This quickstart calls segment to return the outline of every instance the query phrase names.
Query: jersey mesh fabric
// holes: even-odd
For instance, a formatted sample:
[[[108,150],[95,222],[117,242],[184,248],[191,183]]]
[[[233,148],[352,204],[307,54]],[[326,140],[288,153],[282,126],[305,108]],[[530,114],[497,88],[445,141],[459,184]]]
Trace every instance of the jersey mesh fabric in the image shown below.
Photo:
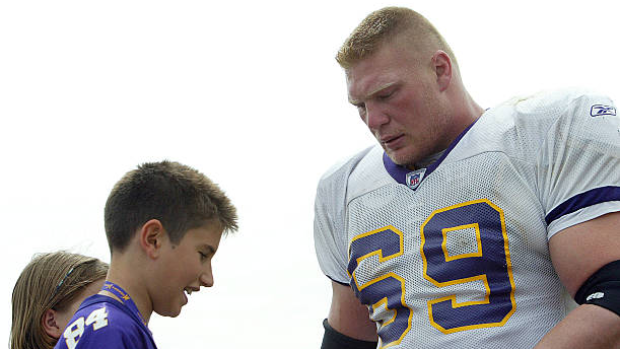
[[[547,213],[578,194],[584,193],[594,188],[603,188],[612,186],[619,187],[620,169],[620,118],[613,116],[591,116],[592,105],[612,105],[612,101],[604,97],[579,95],[574,97],[560,108],[555,109],[557,114],[569,114],[564,117],[558,117],[547,132],[545,142],[542,147],[537,166],[539,172],[540,194]],[[549,238],[562,229],[574,224],[579,220],[575,214],[551,222],[548,230]],[[608,210],[615,211],[612,205],[617,207],[618,201],[610,203],[606,203],[600,207],[590,207],[588,212],[584,212],[581,221],[593,218]],[[533,102],[533,105],[527,107],[541,109]],[[570,113],[571,106],[575,111]]]
[[[545,218],[551,210],[574,196],[595,188],[618,185],[620,181],[619,143],[617,118],[592,118],[588,110],[595,103],[612,104],[607,98],[563,92],[544,96],[512,101],[487,112],[458,143],[434,171],[424,179],[415,191],[393,180],[382,165],[382,150],[378,146],[355,157],[343,167],[326,175],[319,186],[316,205],[315,236],[320,265],[329,278],[344,284],[351,282],[357,296],[370,307],[371,318],[377,322],[382,346],[401,348],[532,348],[566,313],[566,293],[552,268],[546,240],[561,229],[549,229],[558,222],[569,226],[605,213],[620,210],[620,201],[584,207],[576,214],[562,216],[548,227]],[[398,235],[402,236],[402,246],[398,246]]]
[[[415,192],[401,185],[385,186],[351,201],[347,223],[350,240],[365,233],[392,225],[404,234],[403,256],[381,262],[378,257],[369,257],[361,261],[355,271],[358,285],[365,285],[391,272],[405,279],[405,302],[413,311],[411,333],[403,339],[402,346],[409,348],[422,348],[430,342],[439,347],[505,348],[508,340],[514,344],[533,346],[564,314],[563,289],[551,265],[547,250],[544,217],[540,208],[526,203],[532,202],[533,192],[523,187],[502,153],[486,153],[479,156],[448,164],[428,177]],[[478,220],[480,234],[494,239],[479,241],[469,239],[455,230],[446,234],[445,241],[453,247],[448,255],[455,257],[477,251],[482,257],[467,257],[480,269],[477,273],[464,270],[458,265],[440,264],[435,272],[435,279],[447,280],[440,287],[429,280],[428,269],[425,277],[424,257],[421,250],[423,232],[427,244],[435,233],[435,239],[442,236],[440,231],[429,230],[429,224],[423,225],[434,212],[451,207],[456,203],[470,203],[483,198],[494,204],[503,214],[507,231],[513,232],[508,239],[509,256],[505,257],[495,251],[504,247],[503,233],[484,226],[496,218],[487,216],[498,211],[489,208],[484,200],[480,206],[470,205],[473,210],[465,212]],[[428,301],[456,295],[456,303],[483,301],[485,297],[485,283],[481,280],[458,282],[464,278],[485,274],[491,283],[495,279],[503,281],[501,293],[504,298],[510,298],[510,276],[515,286],[514,300],[517,309],[501,327],[482,327],[444,334],[431,323]],[[462,327],[475,325],[476,318],[483,322],[487,312],[494,312],[493,306],[467,314],[475,321]],[[389,321],[395,314],[379,307],[372,316],[376,320]],[[493,191],[498,182],[513,183],[506,191]],[[522,327],[533,322],[538,325],[524,332]],[[511,267],[509,276],[501,268],[509,262]],[[465,176],[453,175],[459,171],[469,174]],[[454,225],[446,221],[446,228]],[[386,245],[379,241],[378,246]]]

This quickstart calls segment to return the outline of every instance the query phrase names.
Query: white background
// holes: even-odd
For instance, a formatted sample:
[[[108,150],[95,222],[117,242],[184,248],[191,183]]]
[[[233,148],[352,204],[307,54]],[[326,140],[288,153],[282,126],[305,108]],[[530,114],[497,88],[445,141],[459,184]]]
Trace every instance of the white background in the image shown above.
[[[447,38],[458,58],[466,86],[483,108],[492,106],[516,94],[529,94],[542,89],[566,86],[583,86],[598,90],[620,101],[620,83],[618,8],[615,1],[394,1],[339,0],[325,1],[34,1],[3,1],[0,5],[0,218],[2,234],[0,309],[0,346],[7,344],[11,319],[10,297],[16,278],[35,252],[65,249],[109,260],[103,225],[103,205],[112,186],[124,173],[143,162],[167,159],[183,162],[207,174],[229,194],[240,213],[240,232],[223,240],[214,262],[215,287],[194,294],[178,319],[153,316],[150,327],[160,348],[208,347],[318,348],[323,333],[321,322],[328,312],[331,290],[316,261],[312,236],[313,198],[319,176],[332,164],[374,142],[347,101],[343,74],[332,57],[353,28],[371,11],[391,4],[412,7],[428,17]]]

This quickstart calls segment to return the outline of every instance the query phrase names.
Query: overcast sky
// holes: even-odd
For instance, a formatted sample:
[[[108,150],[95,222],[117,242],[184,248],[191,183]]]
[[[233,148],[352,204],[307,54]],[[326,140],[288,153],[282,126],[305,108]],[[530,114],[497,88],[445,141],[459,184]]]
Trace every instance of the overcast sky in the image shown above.
[[[525,0],[513,1],[390,1],[375,0],[255,1],[1,1],[0,5],[0,153],[3,159],[0,174],[0,215],[4,239],[0,276],[5,286],[0,292],[0,343],[8,343],[12,288],[20,272],[35,253],[65,249],[110,261],[103,225],[103,206],[113,184],[126,172],[144,162],[170,159],[195,167],[219,184],[229,195],[240,213],[240,232],[223,240],[214,261],[215,287],[193,295],[177,319],[153,316],[150,325],[159,348],[207,347],[318,348],[323,332],[321,324],[329,309],[332,288],[316,262],[312,235],[313,203],[317,180],[329,166],[375,142],[347,101],[343,74],[333,57],[348,34],[369,12],[390,5],[408,6],[422,13],[439,28],[457,55],[466,87],[482,107],[491,107],[515,95],[564,86],[581,86],[600,91],[620,101],[620,74],[617,15],[619,7],[614,0],[566,1]]]

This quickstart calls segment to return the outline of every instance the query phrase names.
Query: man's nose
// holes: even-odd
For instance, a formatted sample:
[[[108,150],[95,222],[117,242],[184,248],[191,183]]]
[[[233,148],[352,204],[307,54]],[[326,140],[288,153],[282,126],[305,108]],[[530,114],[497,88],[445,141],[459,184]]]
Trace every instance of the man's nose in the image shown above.
[[[367,103],[365,107],[365,121],[368,127],[373,130],[377,130],[383,125],[389,122],[389,116],[379,107],[371,103]]]

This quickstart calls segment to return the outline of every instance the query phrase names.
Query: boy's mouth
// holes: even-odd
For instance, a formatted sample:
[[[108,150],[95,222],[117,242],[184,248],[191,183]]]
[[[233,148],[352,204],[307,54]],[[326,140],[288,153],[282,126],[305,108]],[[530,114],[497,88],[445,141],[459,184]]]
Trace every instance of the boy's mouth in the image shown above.
[[[193,292],[197,292],[198,290],[194,288],[190,287],[186,287],[184,290],[184,291],[188,296],[192,294]]]

